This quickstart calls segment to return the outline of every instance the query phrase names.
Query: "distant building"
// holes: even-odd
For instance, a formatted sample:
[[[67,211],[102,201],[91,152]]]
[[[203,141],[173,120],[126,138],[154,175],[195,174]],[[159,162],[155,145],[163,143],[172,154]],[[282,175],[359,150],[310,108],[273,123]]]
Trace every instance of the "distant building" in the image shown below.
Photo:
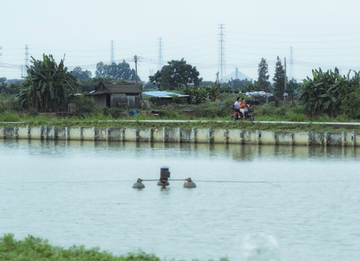
[[[118,107],[120,103],[127,104],[129,108],[136,108],[141,109],[141,95],[142,91],[133,83],[122,83],[100,82],[96,89],[88,94],[88,96],[94,96],[95,102],[97,104],[104,107]]]

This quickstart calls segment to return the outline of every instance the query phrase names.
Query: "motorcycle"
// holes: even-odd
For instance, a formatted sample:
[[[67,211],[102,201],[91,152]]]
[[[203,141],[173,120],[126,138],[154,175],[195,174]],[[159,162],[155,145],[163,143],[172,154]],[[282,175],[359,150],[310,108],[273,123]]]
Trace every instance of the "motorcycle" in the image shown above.
[[[231,120],[233,121],[241,119],[244,119],[243,114],[241,111],[236,111],[233,107],[232,105],[232,107],[234,110],[233,115],[232,113]],[[253,109],[248,106],[248,110],[249,111],[245,112],[245,119],[250,119],[248,120],[252,121],[254,120],[254,116],[250,113],[253,112]]]

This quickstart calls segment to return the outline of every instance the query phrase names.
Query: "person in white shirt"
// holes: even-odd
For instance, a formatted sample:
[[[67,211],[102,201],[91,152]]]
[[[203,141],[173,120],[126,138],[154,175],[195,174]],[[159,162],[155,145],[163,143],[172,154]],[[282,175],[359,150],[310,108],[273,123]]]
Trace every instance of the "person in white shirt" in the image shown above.
[[[237,97],[237,99],[233,106],[234,106],[234,109],[239,109],[240,107],[240,97]]]
[[[240,106],[240,97],[237,97],[237,99],[233,106],[234,110],[235,111],[239,114],[240,110],[239,112]]]

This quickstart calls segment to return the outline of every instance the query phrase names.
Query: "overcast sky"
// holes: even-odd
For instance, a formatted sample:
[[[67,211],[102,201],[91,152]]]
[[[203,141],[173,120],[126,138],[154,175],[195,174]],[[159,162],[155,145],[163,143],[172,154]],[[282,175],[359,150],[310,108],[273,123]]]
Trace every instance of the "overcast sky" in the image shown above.
[[[335,1],[331,0],[223,0],[219,1],[203,0],[104,0],[100,1],[84,0],[1,0],[0,29],[0,46],[2,46],[0,60],[0,77],[5,77],[9,79],[21,77],[21,65],[25,64],[25,44],[29,49],[29,56],[42,60],[42,54],[53,54],[57,62],[66,54],[65,65],[72,69],[77,65],[94,73],[97,62],[111,63],[111,41],[113,41],[115,62],[121,62],[123,58],[134,68],[133,55],[141,56],[138,68],[141,79],[147,81],[150,73],[158,71],[159,61],[159,38],[161,38],[163,62],[184,58],[189,64],[196,66],[204,80],[215,80],[219,70],[220,38],[219,24],[223,24],[223,35],[224,75],[235,71],[235,67],[250,78],[257,79],[258,65],[262,57],[267,60],[271,80],[273,76],[277,56],[287,61],[287,75],[300,80],[311,74],[311,70],[320,67],[324,70],[333,69],[336,65],[344,75],[350,69],[360,71],[360,30],[358,20],[360,8],[360,1],[356,0]]]

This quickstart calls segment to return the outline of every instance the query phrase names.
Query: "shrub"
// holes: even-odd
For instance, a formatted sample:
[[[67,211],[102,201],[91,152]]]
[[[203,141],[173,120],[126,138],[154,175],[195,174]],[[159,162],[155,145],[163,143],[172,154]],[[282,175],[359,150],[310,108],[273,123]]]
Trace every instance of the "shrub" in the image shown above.
[[[360,87],[358,87],[355,91],[350,94],[348,99],[346,103],[341,106],[342,111],[349,117],[353,119],[360,119]]]
[[[17,122],[21,120],[19,116],[18,115],[18,114],[8,111],[4,111],[6,112],[0,113],[0,122]]]
[[[23,110],[21,105],[19,101],[15,100],[7,100],[9,101],[4,101],[0,102],[0,113],[3,112],[7,111],[18,112],[22,112]]]

